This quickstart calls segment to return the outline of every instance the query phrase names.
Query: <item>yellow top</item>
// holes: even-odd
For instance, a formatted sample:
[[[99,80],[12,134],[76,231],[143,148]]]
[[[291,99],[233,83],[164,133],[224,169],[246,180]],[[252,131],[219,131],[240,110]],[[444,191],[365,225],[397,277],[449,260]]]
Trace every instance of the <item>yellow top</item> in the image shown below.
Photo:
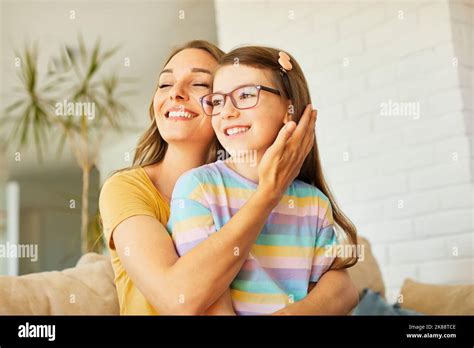
[[[103,231],[109,247],[112,264],[115,275],[114,281],[117,289],[121,315],[156,315],[158,314],[132,282],[125,270],[117,254],[113,241],[111,237],[114,230],[120,223],[131,216],[144,215],[155,217],[161,223],[166,226],[170,213],[170,208],[168,203],[160,194],[153,184],[145,171],[142,167],[140,167],[116,173],[105,182],[101,190],[99,201],[99,205],[103,226]]]

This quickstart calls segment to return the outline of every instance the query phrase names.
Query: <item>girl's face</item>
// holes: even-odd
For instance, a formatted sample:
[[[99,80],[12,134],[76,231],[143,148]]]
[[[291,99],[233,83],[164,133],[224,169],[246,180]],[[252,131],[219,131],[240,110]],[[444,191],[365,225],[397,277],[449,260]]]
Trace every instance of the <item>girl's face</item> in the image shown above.
[[[174,56],[160,74],[158,87],[153,100],[153,108],[158,129],[164,140],[168,143],[184,142],[202,145],[207,148],[215,136],[211,124],[210,118],[203,113],[200,105],[199,98],[208,93],[212,80],[212,72],[217,64],[216,60],[208,53],[200,49],[185,49]]]
[[[233,156],[237,153],[244,154],[250,151],[256,151],[257,156],[261,156],[274,141],[283,124],[289,120],[287,110],[289,103],[280,96],[267,91],[261,90],[258,102],[253,108],[240,110],[235,107],[227,95],[225,105],[220,114],[212,117],[212,125],[219,141],[226,150]],[[275,85],[272,81],[270,71],[243,65],[230,65],[219,68],[214,78],[213,93],[228,93],[243,85],[261,85],[275,89]]]

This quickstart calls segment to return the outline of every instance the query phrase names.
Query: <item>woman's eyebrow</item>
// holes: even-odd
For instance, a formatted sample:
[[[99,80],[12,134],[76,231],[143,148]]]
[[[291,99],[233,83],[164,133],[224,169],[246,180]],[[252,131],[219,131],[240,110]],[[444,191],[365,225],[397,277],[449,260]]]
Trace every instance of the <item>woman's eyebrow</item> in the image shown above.
[[[198,68],[192,68],[191,71],[194,72],[199,72],[206,73],[212,75],[211,71],[207,70],[208,69]]]
[[[160,75],[164,73],[171,73],[174,71],[171,69],[165,69],[161,71],[160,74]]]
[[[191,72],[205,73],[211,75],[212,75],[211,71],[208,70],[203,68],[190,68]],[[164,73],[173,73],[173,69],[165,69],[161,71],[160,76]]]

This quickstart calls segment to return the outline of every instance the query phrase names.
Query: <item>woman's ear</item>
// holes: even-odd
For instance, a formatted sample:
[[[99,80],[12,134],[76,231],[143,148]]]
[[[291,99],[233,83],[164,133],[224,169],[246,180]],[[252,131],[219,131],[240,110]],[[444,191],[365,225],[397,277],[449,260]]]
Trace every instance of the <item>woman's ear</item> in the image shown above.
[[[287,104],[287,108],[286,112],[284,116],[283,123],[285,124],[290,121],[293,120],[294,108],[294,106],[291,100],[288,100]]]

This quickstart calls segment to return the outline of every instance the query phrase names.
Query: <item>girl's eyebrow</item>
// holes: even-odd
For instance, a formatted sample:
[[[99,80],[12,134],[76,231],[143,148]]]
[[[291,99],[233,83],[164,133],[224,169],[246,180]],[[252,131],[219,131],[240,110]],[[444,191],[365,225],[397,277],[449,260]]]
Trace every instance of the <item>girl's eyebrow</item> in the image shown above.
[[[245,84],[241,84],[232,89],[229,93],[230,93],[242,87],[252,86],[256,86],[260,84],[248,83],[243,83]],[[213,91],[213,93],[224,94],[226,94],[221,91]]]
[[[211,71],[208,70],[203,68],[190,68],[191,72],[196,73],[205,73],[211,75],[212,75]],[[173,69],[165,69],[161,71],[160,76],[164,73],[173,73]]]

